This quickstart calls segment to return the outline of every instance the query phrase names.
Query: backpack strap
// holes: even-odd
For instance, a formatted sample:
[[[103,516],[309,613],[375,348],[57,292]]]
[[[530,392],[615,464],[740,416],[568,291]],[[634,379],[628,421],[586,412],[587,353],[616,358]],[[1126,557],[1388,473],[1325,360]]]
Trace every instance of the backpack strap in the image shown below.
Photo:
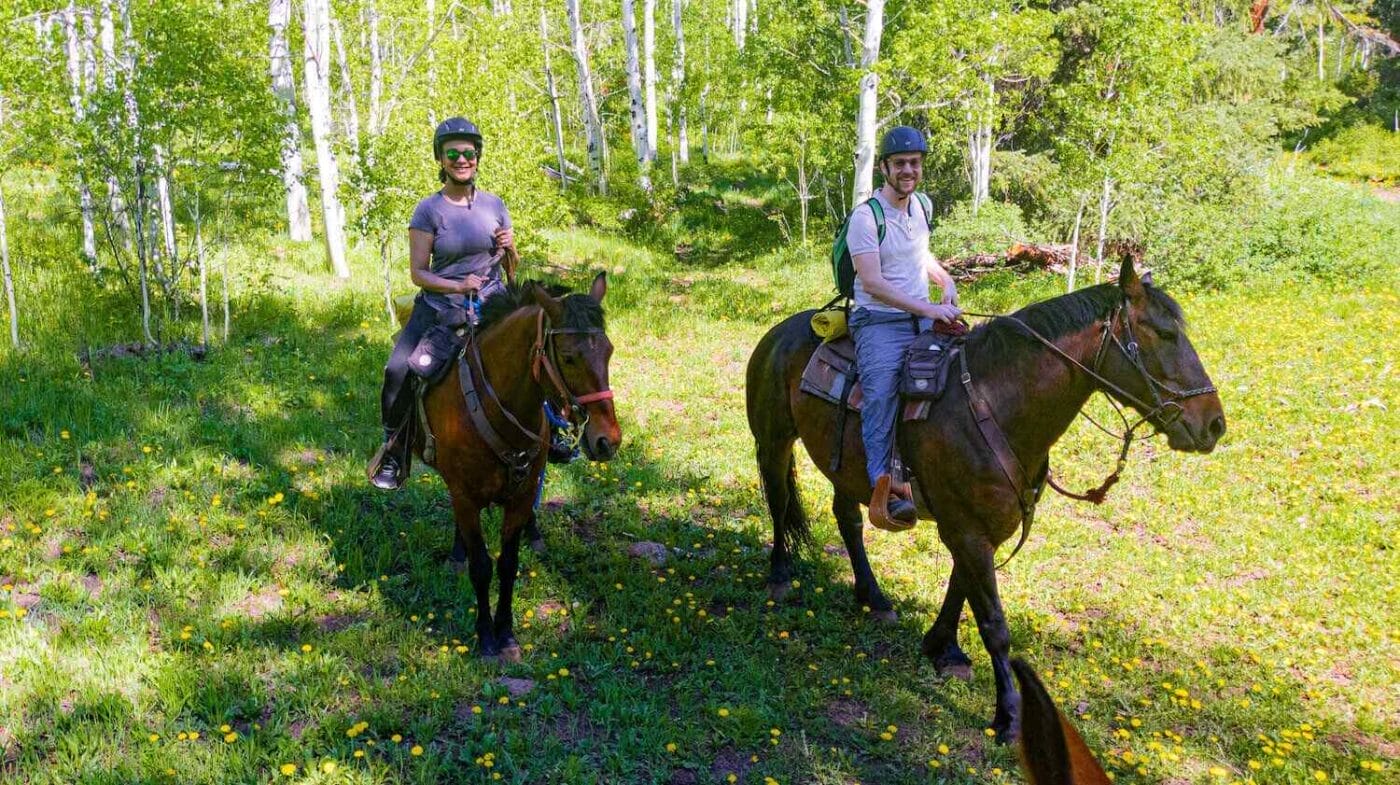
[[[927,225],[930,231],[932,230],[932,207],[931,200],[928,195],[922,192],[916,191],[914,195],[917,199],[923,210]]]
[[[886,222],[883,207],[877,198],[872,196],[865,203],[871,210],[874,218],[877,230],[877,243],[882,244],[886,234]]]

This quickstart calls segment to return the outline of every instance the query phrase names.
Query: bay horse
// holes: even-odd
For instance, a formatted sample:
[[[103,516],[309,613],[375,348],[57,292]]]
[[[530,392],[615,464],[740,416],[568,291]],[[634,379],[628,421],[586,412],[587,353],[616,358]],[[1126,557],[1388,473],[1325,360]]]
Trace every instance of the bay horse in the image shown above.
[[[995,318],[968,333],[963,349],[968,373],[964,384],[951,383],[926,420],[899,424],[896,443],[904,464],[912,471],[914,495],[920,519],[932,519],[954,562],[940,612],[922,640],[921,650],[942,674],[966,678],[972,663],[958,643],[958,620],[965,602],[970,604],[994,671],[997,699],[993,727],[1003,743],[1016,737],[1020,703],[1009,665],[1010,634],[998,594],[994,558],[995,550],[1018,530],[1026,513],[1024,489],[1015,489],[1001,457],[990,447],[971,405],[975,403],[1001,427],[1003,443],[1028,472],[1028,485],[1039,486],[1048,472],[1048,454],[1095,390],[1104,390],[1165,435],[1172,450],[1209,453],[1226,430],[1221,402],[1185,332],[1182,311],[1173,299],[1137,275],[1131,255],[1124,255],[1118,284],[1102,284],[1031,305],[1008,317]],[[791,588],[794,549],[810,539],[810,528],[798,497],[793,446],[798,438],[834,487],[832,511],[855,573],[855,600],[880,618],[894,619],[893,607],[876,582],[864,547],[860,504],[872,495],[856,416],[840,436],[845,459],[834,473],[830,467],[838,429],[837,407],[798,390],[802,372],[821,340],[811,331],[809,310],[780,322],[759,341],[746,369],[746,404],[764,495],[774,524],[768,592],[778,600]]]
[[[433,442],[431,451],[422,428],[415,429],[414,452],[441,475],[448,489],[456,525],[452,561],[466,564],[478,605],[475,625],[480,655],[518,661],[521,652],[513,633],[512,593],[518,569],[522,533],[530,521],[548,452],[549,428],[542,408],[547,399],[582,431],[581,446],[591,460],[609,460],[622,441],[608,380],[608,364],[614,349],[605,332],[602,304],[607,288],[605,273],[597,274],[588,293],[556,297],[536,282],[513,284],[484,302],[474,336],[442,381],[424,394],[424,413]],[[496,612],[491,614],[489,593],[493,567],[481,526],[481,513],[492,504],[503,508],[500,554],[494,565],[501,581]]]

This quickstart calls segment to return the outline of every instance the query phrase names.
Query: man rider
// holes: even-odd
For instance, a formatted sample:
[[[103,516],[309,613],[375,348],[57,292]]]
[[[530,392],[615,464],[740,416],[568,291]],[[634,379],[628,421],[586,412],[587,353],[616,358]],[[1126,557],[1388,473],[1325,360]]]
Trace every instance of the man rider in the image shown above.
[[[882,138],[878,160],[884,183],[874,196],[883,208],[887,233],[881,242],[875,216],[868,202],[857,206],[849,220],[847,243],[856,274],[850,321],[864,393],[861,427],[869,479],[873,488],[882,476],[890,474],[895,420],[898,410],[898,376],[906,345],[933,321],[951,322],[961,315],[954,281],[929,251],[931,216],[925,215],[920,199],[912,198],[922,179],[922,162],[928,148],[922,133],[909,126],[897,126]],[[892,496],[887,507],[890,518],[912,525],[917,519],[915,506],[910,499]],[[939,302],[930,301],[929,283],[939,285]],[[894,478],[891,487],[902,487],[901,478]]]

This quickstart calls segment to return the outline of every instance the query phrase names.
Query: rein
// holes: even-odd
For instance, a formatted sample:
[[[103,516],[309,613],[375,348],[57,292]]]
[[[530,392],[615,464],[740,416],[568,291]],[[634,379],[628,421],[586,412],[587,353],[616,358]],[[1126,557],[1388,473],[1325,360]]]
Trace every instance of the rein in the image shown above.
[[[1007,320],[1092,378],[1097,384],[1100,392],[1111,392],[1125,399],[1136,408],[1149,410],[1131,425],[1120,404],[1110,394],[1106,396],[1123,423],[1125,430],[1121,435],[1113,433],[1081,410],[1080,414],[1102,431],[1122,441],[1115,468],[1098,487],[1077,494],[1060,486],[1047,470],[1046,479],[1051,488],[1068,498],[1100,504],[1105,500],[1108,492],[1119,480],[1126,466],[1128,454],[1138,428],[1150,422],[1159,432],[1182,415],[1181,401],[1217,391],[1213,385],[1181,391],[1170,386],[1153,376],[1145,366],[1127,314],[1129,305],[1124,298],[1103,321],[1101,338],[1092,367],[1086,366],[1020,319],[1011,315],[964,312],[967,316]],[[1154,399],[1151,405],[1107,379],[1100,372],[1110,341],[1132,363]],[[1127,343],[1120,339],[1113,329],[1120,316]],[[1164,413],[1169,413],[1170,419],[1163,418]]]

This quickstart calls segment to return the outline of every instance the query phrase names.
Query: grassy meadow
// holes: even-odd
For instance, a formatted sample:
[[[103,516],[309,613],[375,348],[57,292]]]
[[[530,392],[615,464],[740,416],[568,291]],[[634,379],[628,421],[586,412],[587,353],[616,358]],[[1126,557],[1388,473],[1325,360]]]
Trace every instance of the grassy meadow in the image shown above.
[[[776,606],[764,594],[769,534],[743,413],[743,369],[752,345],[782,315],[826,301],[830,287],[824,249],[787,247],[750,196],[716,192],[745,234],[726,238],[714,224],[692,226],[699,252],[689,261],[602,230],[523,229],[536,270],[581,287],[596,268],[611,271],[607,309],[624,446],[614,462],[551,467],[542,515],[547,552],[524,554],[516,605],[524,662],[501,666],[475,657],[469,582],[445,565],[453,534],[444,485],[424,472],[396,495],[373,491],[362,472],[376,441],[380,372],[390,345],[377,262],[364,248],[352,284],[330,284],[316,250],[257,235],[225,243],[217,257],[236,273],[232,334],[200,362],[181,354],[81,361],[71,347],[139,335],[133,313],[76,276],[20,270],[38,348],[0,356],[0,781],[24,783],[823,783],[1019,783],[1015,753],[986,737],[994,696],[987,658],[967,611],[961,638],[976,667],[973,683],[940,681],[917,647],[939,604],[951,562],[930,524],[902,536],[867,529],[873,567],[901,615],[897,624],[877,624],[856,607],[822,479],[805,459],[799,473],[820,546],[805,554],[795,592]],[[1400,437],[1400,297],[1390,277],[1330,284],[1282,280],[1181,297],[1194,341],[1223,396],[1230,431],[1211,456],[1173,454],[1160,439],[1135,447],[1125,479],[1101,508],[1047,496],[1027,546],[1000,576],[1015,652],[1031,661],[1119,783],[1394,783],[1400,760],[1400,606],[1395,445]],[[1052,456],[1071,486],[1093,485],[1112,465],[1116,446],[1091,428],[1076,426]],[[1002,311],[1057,292],[1058,278],[992,278],[964,290],[970,309]],[[627,555],[642,541],[666,546],[661,566]]]

